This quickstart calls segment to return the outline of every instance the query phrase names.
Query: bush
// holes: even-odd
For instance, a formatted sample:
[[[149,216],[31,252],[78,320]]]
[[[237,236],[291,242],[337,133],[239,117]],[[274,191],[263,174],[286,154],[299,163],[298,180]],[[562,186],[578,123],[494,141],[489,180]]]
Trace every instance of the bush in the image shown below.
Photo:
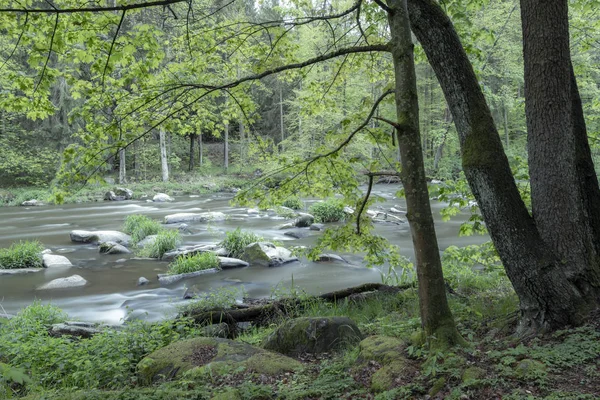
[[[259,242],[264,240],[263,238],[257,235],[252,232],[243,231],[238,227],[235,231],[227,232],[226,237],[219,245],[225,248],[229,253],[231,257],[239,258],[243,252],[245,247],[252,243]]]
[[[155,258],[160,258],[167,252],[175,249],[181,243],[181,239],[179,231],[175,230],[162,230],[157,233],[156,240],[151,244],[147,246],[140,251],[140,256]]]
[[[37,241],[20,241],[19,243],[14,243],[7,249],[0,249],[0,269],[34,268],[43,268],[43,264],[41,254],[43,247],[41,243]]]
[[[345,219],[346,215],[344,211],[344,204],[340,200],[334,199],[327,199],[327,200],[320,202],[315,203],[310,207],[309,211],[315,218],[315,222],[321,223],[341,221]]]
[[[135,244],[144,239],[146,236],[158,234],[162,229],[162,227],[160,223],[144,215],[133,214],[126,217],[123,227],[123,231],[128,234],[131,235],[133,243]]]
[[[299,210],[303,208],[303,202],[297,197],[291,197],[287,199],[282,203],[282,206],[290,208],[294,210]]]
[[[187,255],[176,258],[173,262],[169,264],[167,273],[171,275],[194,272],[204,270],[215,268],[219,268],[220,262],[218,256],[211,252],[200,253],[191,255]]]

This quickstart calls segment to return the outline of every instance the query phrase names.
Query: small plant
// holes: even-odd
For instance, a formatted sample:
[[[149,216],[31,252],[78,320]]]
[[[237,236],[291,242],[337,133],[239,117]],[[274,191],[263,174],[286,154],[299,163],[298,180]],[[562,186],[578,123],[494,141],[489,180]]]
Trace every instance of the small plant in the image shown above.
[[[180,310],[182,314],[199,312],[207,310],[222,309],[228,309],[237,303],[237,299],[245,297],[246,292],[243,287],[238,288],[232,287],[223,287],[198,296],[189,303],[184,305]]]
[[[177,274],[188,273],[215,268],[219,268],[220,264],[218,256],[211,252],[200,253],[191,255],[187,255],[176,258],[173,262],[169,264],[167,273],[173,275]]]
[[[21,241],[17,243],[13,243],[8,249],[0,249],[0,269],[36,268],[43,268],[43,264],[41,254],[43,247],[41,243],[37,241]]]
[[[231,257],[239,258],[243,252],[245,247],[253,243],[265,240],[252,232],[243,231],[238,227],[235,231],[227,232],[226,237],[219,245],[225,248],[229,253]]]
[[[162,230],[157,233],[156,240],[145,248],[140,250],[140,256],[148,257],[153,258],[160,258],[167,252],[174,249],[181,243],[181,239],[179,231],[175,230]]]
[[[282,202],[282,206],[285,207],[290,208],[294,210],[299,210],[303,208],[303,202],[297,197],[291,197]]]
[[[279,216],[287,219],[291,219],[297,217],[298,214],[296,212],[289,208],[283,207],[276,207],[275,210]]]
[[[134,214],[126,217],[123,227],[123,231],[128,234],[131,235],[133,243],[135,244],[142,240],[146,237],[150,235],[159,234],[157,233],[163,229],[160,223],[144,215]]]
[[[327,199],[327,200],[320,202],[315,203],[310,207],[309,211],[315,218],[315,222],[322,223],[342,221],[347,217],[344,211],[344,204],[340,200],[336,199]]]

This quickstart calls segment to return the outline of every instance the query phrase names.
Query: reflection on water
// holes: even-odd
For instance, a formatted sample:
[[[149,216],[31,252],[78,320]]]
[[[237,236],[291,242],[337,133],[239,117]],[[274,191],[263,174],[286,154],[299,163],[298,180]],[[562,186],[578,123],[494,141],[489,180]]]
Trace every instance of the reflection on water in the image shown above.
[[[248,297],[268,297],[275,291],[293,286],[314,294],[340,289],[368,282],[381,282],[380,271],[363,268],[362,256],[355,254],[342,254],[350,265],[331,262],[313,263],[305,259],[277,268],[251,267],[224,271],[178,282],[166,288],[157,284],[156,275],[165,272],[167,263],[153,260],[136,260],[133,255],[100,255],[96,245],[71,243],[68,232],[76,229],[95,230],[119,230],[125,217],[130,214],[144,214],[161,222],[165,215],[182,212],[221,211],[233,217],[224,221],[207,223],[188,223],[191,233],[183,235],[184,245],[218,242],[224,238],[226,232],[238,228],[250,230],[270,240],[280,240],[286,246],[311,246],[319,235],[312,234],[299,240],[286,236],[279,226],[286,221],[263,213],[245,216],[247,209],[229,206],[231,195],[223,194],[176,197],[173,203],[148,203],[144,201],[111,202],[35,207],[0,207],[0,247],[8,247],[14,241],[37,239],[56,254],[65,254],[75,267],[53,269],[31,274],[12,276],[0,276],[0,306],[8,313],[14,313],[37,299],[54,304],[62,308],[74,319],[112,323],[118,323],[126,317],[157,320],[176,312],[178,306],[185,302],[182,298],[187,287],[200,291],[209,291],[228,286],[242,287]],[[433,204],[440,249],[453,245],[461,246],[486,241],[487,237],[456,237],[461,218],[442,223],[439,214],[440,204]],[[377,232],[399,246],[402,254],[412,258],[412,243],[407,225],[377,224]],[[79,274],[89,282],[86,286],[72,289],[37,291],[38,286],[53,279],[74,275]],[[395,185],[377,185],[374,192],[386,201],[376,205],[386,210],[397,205],[404,206],[404,200],[394,199]],[[152,283],[138,288],[137,281],[143,275]]]

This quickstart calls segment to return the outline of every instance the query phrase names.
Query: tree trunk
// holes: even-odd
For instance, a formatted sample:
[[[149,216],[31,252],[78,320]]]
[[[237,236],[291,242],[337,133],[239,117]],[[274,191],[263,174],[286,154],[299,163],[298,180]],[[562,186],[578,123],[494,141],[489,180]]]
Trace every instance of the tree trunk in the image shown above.
[[[421,323],[430,346],[435,348],[464,343],[456,328],[447,300],[438,245],[429,200],[419,128],[418,101],[412,41],[406,4],[406,0],[387,0],[391,10],[388,14],[391,36],[391,49],[394,66],[396,98],[396,107],[398,122],[396,133],[401,154],[402,163],[401,178],[405,193],[407,205],[407,216],[410,226],[415,254],[418,280]]]
[[[190,140],[189,159],[189,171],[191,171],[194,169],[195,157],[195,151],[194,146],[196,139],[196,134],[191,133],[193,134],[190,134]]]
[[[408,0],[412,29],[423,47],[440,83],[455,122],[461,147],[463,168],[472,191],[479,205],[492,239],[520,301],[522,316],[521,332],[560,327],[581,322],[581,308],[585,303],[579,291],[567,278],[562,265],[552,250],[542,239],[518,192],[492,116],[472,67],[449,18],[434,0]]]
[[[564,0],[521,0],[521,14],[523,33],[523,41],[525,96],[525,106],[528,131],[528,149],[533,213],[536,224],[544,241],[552,247],[563,264],[567,275],[584,296],[591,293],[590,309],[600,302],[600,275],[597,230],[600,226],[597,219],[600,194],[591,159],[584,120],[576,82],[571,66],[568,16],[568,2]]]
[[[283,107],[283,97],[281,84],[280,83],[279,92],[279,97],[280,103],[279,101],[280,121],[280,132],[281,136],[280,151],[282,152],[284,151],[283,142],[285,138],[284,120]]]
[[[203,166],[203,135],[201,131],[200,134],[198,136],[198,155],[199,165],[202,166]]]
[[[244,123],[242,119],[240,119],[239,125],[240,145],[240,164],[244,166],[245,160],[245,152],[246,148],[245,133],[245,128]]]
[[[122,148],[119,151],[119,184],[125,184],[126,182],[126,157],[125,150],[126,149]]]
[[[505,138],[505,147],[508,151],[510,145],[509,140],[508,118],[508,110],[506,106],[504,99],[502,103],[503,111],[503,123]]]
[[[227,122],[224,127],[224,167],[225,171],[227,171],[229,166],[229,125]]]
[[[163,127],[159,127],[159,135],[160,155],[161,161],[162,181],[166,183],[169,179],[169,173],[166,144],[166,134]]]

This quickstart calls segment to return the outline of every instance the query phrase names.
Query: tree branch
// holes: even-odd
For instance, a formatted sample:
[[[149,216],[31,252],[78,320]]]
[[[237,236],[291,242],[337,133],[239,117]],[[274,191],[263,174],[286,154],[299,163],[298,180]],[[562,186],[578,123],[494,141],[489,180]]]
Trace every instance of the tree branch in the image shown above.
[[[92,7],[70,8],[58,9],[60,8],[46,9],[24,8],[0,8],[0,13],[27,13],[50,14],[63,14],[72,13],[95,12],[101,12],[118,11],[125,12],[130,10],[161,6],[165,7],[174,4],[186,2],[190,0],[158,0],[160,1],[155,1],[140,3],[135,3],[127,5],[122,5],[110,7]]]

